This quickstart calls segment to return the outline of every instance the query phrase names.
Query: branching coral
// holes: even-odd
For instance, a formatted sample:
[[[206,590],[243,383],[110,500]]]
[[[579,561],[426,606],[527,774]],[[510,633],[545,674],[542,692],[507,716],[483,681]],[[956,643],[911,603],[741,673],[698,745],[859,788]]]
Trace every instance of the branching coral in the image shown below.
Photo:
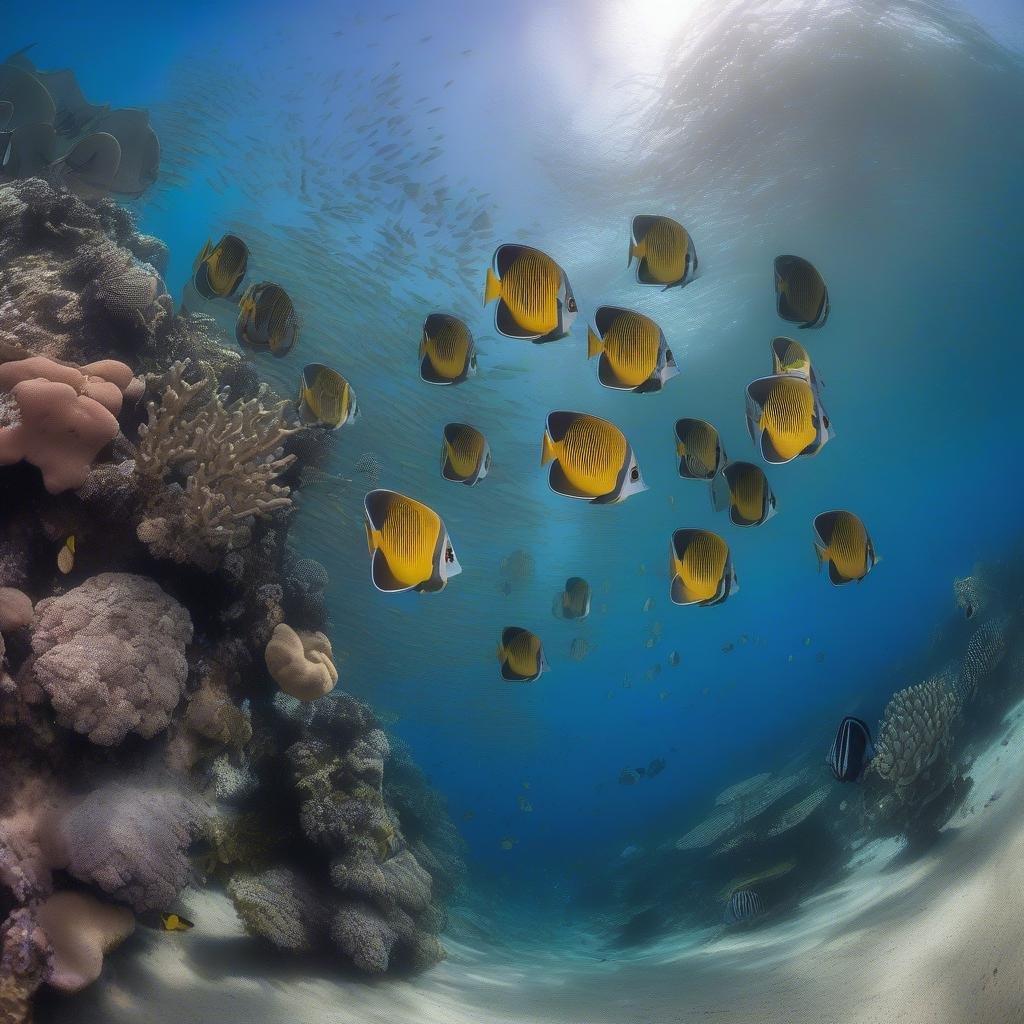
[[[107,746],[119,744],[130,731],[150,739],[165,728],[183,693],[188,670],[185,650],[192,637],[192,624],[188,612],[153,581],[135,574],[105,573],[89,579],[63,596],[45,599],[36,607],[37,619],[32,638],[34,677],[48,694],[60,723],[88,736],[92,742]]]
[[[957,713],[956,697],[936,679],[930,681],[898,691],[887,704],[876,746],[876,753],[871,763],[872,770],[892,785],[901,799],[913,799],[915,783],[928,776],[936,765],[942,766],[948,756],[953,736],[953,723]]]
[[[213,370],[206,364],[200,364],[200,378],[190,383],[184,378],[191,364],[187,360],[176,362],[163,380],[161,401],[147,403],[148,423],[141,426],[136,469],[149,485],[150,497],[137,534],[155,555],[213,571],[230,549],[247,545],[254,520],[291,505],[290,488],[274,482],[295,459],[283,453],[282,442],[300,428],[286,425],[283,404],[264,405],[266,391],[263,387],[255,398],[226,405],[215,389]]]

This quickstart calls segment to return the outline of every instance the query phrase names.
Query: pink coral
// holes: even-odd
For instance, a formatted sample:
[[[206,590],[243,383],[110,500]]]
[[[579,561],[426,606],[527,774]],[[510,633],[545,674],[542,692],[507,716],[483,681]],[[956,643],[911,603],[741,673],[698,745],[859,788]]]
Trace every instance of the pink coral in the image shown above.
[[[117,415],[120,411],[125,391],[132,385],[133,375],[129,367],[115,360],[103,360],[77,368],[40,356],[0,363],[0,391],[10,394],[0,424],[0,466],[26,460],[41,470],[46,489],[54,494],[83,485],[96,454],[118,434]]]

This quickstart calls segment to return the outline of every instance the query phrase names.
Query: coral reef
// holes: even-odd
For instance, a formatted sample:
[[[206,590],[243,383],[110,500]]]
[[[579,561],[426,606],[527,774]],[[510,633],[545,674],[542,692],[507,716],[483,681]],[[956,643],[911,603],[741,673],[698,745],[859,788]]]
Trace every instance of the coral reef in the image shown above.
[[[71,992],[99,976],[104,950],[129,933],[132,914],[168,910],[189,885],[225,884],[247,929],[266,942],[372,972],[426,967],[444,956],[436,935],[462,867],[459,835],[425,779],[380,729],[369,707],[335,688],[325,597],[327,571],[288,548],[293,492],[334,444],[327,433],[293,424],[284,404],[260,382],[254,364],[219,343],[216,323],[200,315],[174,314],[160,276],[168,255],[160,241],[136,233],[130,215],[104,198],[87,201],[36,177],[0,185],[0,533],[0,1012],[13,1021],[30,1019],[32,995],[44,981]],[[46,417],[23,397],[43,391]],[[71,444],[55,442],[54,426],[72,429]],[[53,416],[56,385],[67,389]]]
[[[290,487],[274,482],[296,458],[283,453],[282,442],[300,429],[285,425],[284,403],[264,405],[265,389],[252,399],[225,405],[216,388],[212,367],[201,364],[199,378],[190,384],[185,378],[190,362],[175,362],[161,382],[161,399],[147,404],[148,422],[140,427],[136,463],[138,472],[149,485],[150,495],[137,536],[157,555],[213,571],[229,549],[243,547],[250,542],[252,520],[291,506]]]
[[[265,650],[265,660],[269,672],[283,692],[301,701],[308,702],[324,696],[334,688],[338,681],[338,674],[332,659],[331,643],[323,633],[298,633],[285,623],[280,623],[275,628]]]
[[[91,578],[60,597],[44,599],[37,607],[37,622],[32,638],[34,677],[49,696],[59,723],[87,736],[92,742],[107,746],[119,744],[130,731],[150,739],[166,727],[184,692],[188,666],[184,651],[192,638],[192,623],[188,612],[151,580],[132,574],[104,573]]]

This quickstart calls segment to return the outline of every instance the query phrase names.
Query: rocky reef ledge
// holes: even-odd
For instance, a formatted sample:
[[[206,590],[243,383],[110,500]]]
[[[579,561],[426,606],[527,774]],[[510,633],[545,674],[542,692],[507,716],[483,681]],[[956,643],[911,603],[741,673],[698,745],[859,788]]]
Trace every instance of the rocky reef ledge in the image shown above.
[[[445,905],[464,873],[460,839],[441,802],[398,741],[386,735],[368,706],[338,688],[325,601],[327,571],[289,548],[288,536],[304,468],[323,463],[331,435],[299,424],[292,408],[260,382],[253,363],[219,342],[211,319],[175,312],[162,280],[167,253],[161,241],[137,233],[129,215],[108,200],[85,201],[32,177],[0,188],[0,1023],[29,1021],[34,993],[43,985],[74,993],[99,978],[104,956],[140,926],[159,927],[188,887],[225,887],[249,934],[290,954],[335,957],[341,969],[377,974],[426,968],[441,959]]]

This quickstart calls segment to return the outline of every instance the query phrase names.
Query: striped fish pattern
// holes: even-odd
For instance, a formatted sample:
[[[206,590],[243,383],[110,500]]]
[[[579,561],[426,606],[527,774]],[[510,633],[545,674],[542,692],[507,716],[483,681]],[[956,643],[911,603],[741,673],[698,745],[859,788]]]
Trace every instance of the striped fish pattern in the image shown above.
[[[292,301],[283,288],[273,283],[265,282],[249,286],[240,301],[235,333],[236,339],[242,347],[258,351],[268,351],[276,357],[284,357],[293,348],[298,338],[299,326],[298,318]]]
[[[808,260],[792,255],[777,256],[774,262],[774,275],[777,311],[782,319],[798,324],[800,328],[820,328],[826,323],[830,310],[827,286],[819,271]]]
[[[487,475],[491,462],[491,453],[485,437],[480,431],[470,425],[462,423],[449,423],[444,427],[441,457],[441,474],[445,479],[473,486]]]
[[[866,723],[858,718],[848,716],[843,718],[839,726],[828,756],[828,763],[833,776],[840,782],[857,782],[861,780],[869,760],[872,743],[870,731]]]
[[[444,589],[449,578],[460,573],[461,569],[443,523],[438,514],[422,503],[393,491],[380,489],[369,492],[364,499],[364,522],[371,559],[371,578],[376,588],[386,592],[409,590],[428,592]]]
[[[764,903],[760,896],[752,890],[738,890],[731,895],[726,911],[725,920],[727,924],[737,924],[751,921],[760,916],[764,913]]]
[[[356,419],[359,414],[358,404],[349,383],[340,373],[322,364],[309,364],[304,368],[300,380],[300,387],[297,405],[299,416],[303,423],[335,429]]]
[[[563,592],[556,597],[555,612],[556,616],[567,619],[584,619],[589,615],[591,604],[591,589],[586,580],[578,577],[570,577],[566,582]]]
[[[496,329],[505,336],[539,343],[556,340],[566,335],[577,312],[576,303],[564,272],[552,258],[539,250],[527,246],[504,244],[496,250],[485,280],[484,303],[498,301],[495,316]]]
[[[497,649],[497,654],[501,667],[501,677],[509,681],[533,682],[548,668],[540,638],[530,631],[520,627],[508,627],[502,631],[501,641]]]
[[[237,236],[226,233],[214,247],[208,239],[196,259],[193,268],[193,282],[197,291],[206,299],[227,298],[233,295],[247,271],[248,249],[244,241]]]
[[[793,339],[783,336],[776,336],[771,343],[773,375],[787,374],[797,376],[809,381],[817,394],[824,385],[813,365],[805,347]]]
[[[419,349],[420,375],[425,382],[444,385],[461,383],[476,371],[476,359],[474,341],[471,333],[463,321],[447,313],[432,313],[426,319],[423,326]]]
[[[748,385],[746,399],[746,422],[751,438],[759,446],[763,459],[772,464],[782,464],[802,455],[816,455],[833,435],[830,421],[809,381],[800,377],[783,374],[761,378]]]
[[[711,490],[713,507],[717,511],[728,509],[731,522],[740,528],[761,525],[776,513],[776,500],[762,468],[749,462],[734,462],[726,465],[714,479]]]
[[[542,442],[542,465],[552,462],[548,484],[558,493],[599,503],[614,503],[624,500],[631,494],[645,489],[635,457],[625,437],[614,424],[600,418],[577,412],[554,412],[549,414]]]
[[[705,420],[682,418],[675,422],[676,451],[680,460],[678,470],[681,477],[690,479],[711,480],[726,460],[727,457],[717,429]]]
[[[667,380],[678,374],[678,368],[660,327],[652,319],[633,311],[611,306],[601,306],[595,313],[596,332],[588,328],[588,359],[600,354],[599,381],[605,387],[621,390],[632,390],[641,393],[659,391]]]
[[[814,520],[815,550],[820,567],[824,564],[828,565],[830,582],[838,586],[863,579],[878,561],[871,539],[861,519],[850,511],[836,510],[819,514]]]
[[[697,529],[683,529],[674,532],[670,544],[669,574],[670,582],[670,598],[674,604],[710,606],[724,602],[730,594],[739,590],[728,545],[721,537],[709,531]]]
[[[637,259],[636,280],[642,284],[659,285],[666,288],[687,283],[696,271],[698,261],[691,237],[682,225],[667,216],[634,216],[631,227],[631,236],[627,266]]]

